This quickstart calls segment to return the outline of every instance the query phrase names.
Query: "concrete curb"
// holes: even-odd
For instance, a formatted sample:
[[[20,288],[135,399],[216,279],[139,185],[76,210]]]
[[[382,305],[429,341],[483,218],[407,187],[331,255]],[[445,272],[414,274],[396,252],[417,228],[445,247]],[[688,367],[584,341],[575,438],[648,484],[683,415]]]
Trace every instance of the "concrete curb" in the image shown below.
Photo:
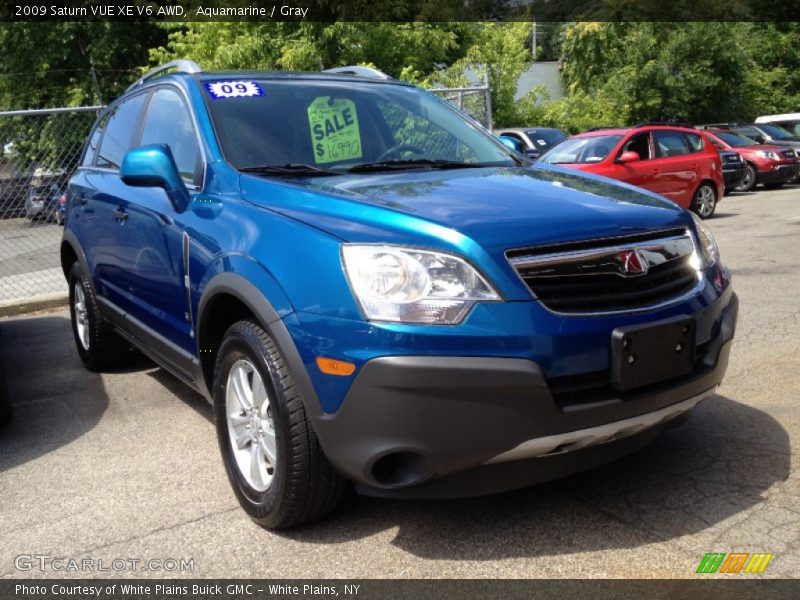
[[[23,315],[29,313],[55,308],[60,308],[68,306],[69,299],[67,294],[63,292],[44,295],[32,298],[15,300],[4,302],[0,302],[0,317],[6,317]]]

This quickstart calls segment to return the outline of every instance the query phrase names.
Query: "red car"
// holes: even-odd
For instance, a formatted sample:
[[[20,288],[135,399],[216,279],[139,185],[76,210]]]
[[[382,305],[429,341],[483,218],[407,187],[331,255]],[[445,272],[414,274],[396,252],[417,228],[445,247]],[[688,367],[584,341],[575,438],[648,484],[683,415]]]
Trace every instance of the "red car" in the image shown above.
[[[587,132],[567,139],[539,159],[550,164],[559,164],[630,183],[660,194],[705,218],[711,217],[724,192],[721,158],[711,142],[693,128],[670,125],[651,125],[645,124],[625,129],[606,129]]]
[[[747,170],[741,182],[733,191],[751,191],[758,182],[768,188],[778,187],[795,179],[800,173],[800,161],[798,161],[796,149],[766,144],[759,144],[749,138],[739,135],[733,131],[719,130],[709,130],[705,133],[715,147],[719,150],[733,150],[739,153],[745,160],[747,164]]]

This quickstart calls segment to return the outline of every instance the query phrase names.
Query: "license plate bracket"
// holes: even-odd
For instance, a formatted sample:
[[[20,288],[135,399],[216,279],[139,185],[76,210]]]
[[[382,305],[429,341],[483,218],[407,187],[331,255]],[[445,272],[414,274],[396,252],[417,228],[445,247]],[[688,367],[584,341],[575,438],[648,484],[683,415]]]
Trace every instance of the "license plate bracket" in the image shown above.
[[[689,374],[692,370],[695,356],[696,323],[693,318],[681,317],[643,326],[633,326],[617,328],[612,333],[612,354],[611,383],[614,388],[620,391],[625,391]]]

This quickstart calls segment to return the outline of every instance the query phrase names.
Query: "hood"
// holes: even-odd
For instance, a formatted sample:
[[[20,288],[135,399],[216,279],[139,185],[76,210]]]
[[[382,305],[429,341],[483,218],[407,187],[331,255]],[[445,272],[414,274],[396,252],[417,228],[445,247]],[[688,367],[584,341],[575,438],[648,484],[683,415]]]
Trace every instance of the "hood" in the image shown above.
[[[789,147],[793,147],[795,146],[771,144],[758,144],[748,146],[736,147],[732,150],[745,154],[761,151],[769,151],[779,153]],[[800,146],[800,144],[796,145]]]
[[[608,179],[550,166],[485,168],[350,175],[303,179],[290,182],[243,174],[241,181],[243,198],[352,242],[380,242],[443,247],[470,254],[471,245],[476,244],[490,254],[501,254],[509,249],[542,244],[605,237],[688,225],[690,218],[678,206],[660,196]]]

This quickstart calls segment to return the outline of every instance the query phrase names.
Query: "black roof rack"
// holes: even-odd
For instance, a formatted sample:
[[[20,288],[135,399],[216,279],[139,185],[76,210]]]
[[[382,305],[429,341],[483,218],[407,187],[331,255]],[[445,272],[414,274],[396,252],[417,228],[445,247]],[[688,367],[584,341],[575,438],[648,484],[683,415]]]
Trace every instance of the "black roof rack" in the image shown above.
[[[714,123],[698,125],[697,126],[698,129],[708,130],[709,129],[729,129],[733,127],[744,125],[744,123],[736,122],[728,122],[724,123]]]
[[[696,128],[693,124],[686,122],[675,120],[662,120],[657,121],[649,121],[636,124],[632,126],[633,129],[637,128],[649,126],[668,126],[686,128],[694,129]]]
[[[585,130],[584,133],[599,131],[613,129],[620,129],[623,127],[615,126],[602,126],[600,127],[595,127]]]

